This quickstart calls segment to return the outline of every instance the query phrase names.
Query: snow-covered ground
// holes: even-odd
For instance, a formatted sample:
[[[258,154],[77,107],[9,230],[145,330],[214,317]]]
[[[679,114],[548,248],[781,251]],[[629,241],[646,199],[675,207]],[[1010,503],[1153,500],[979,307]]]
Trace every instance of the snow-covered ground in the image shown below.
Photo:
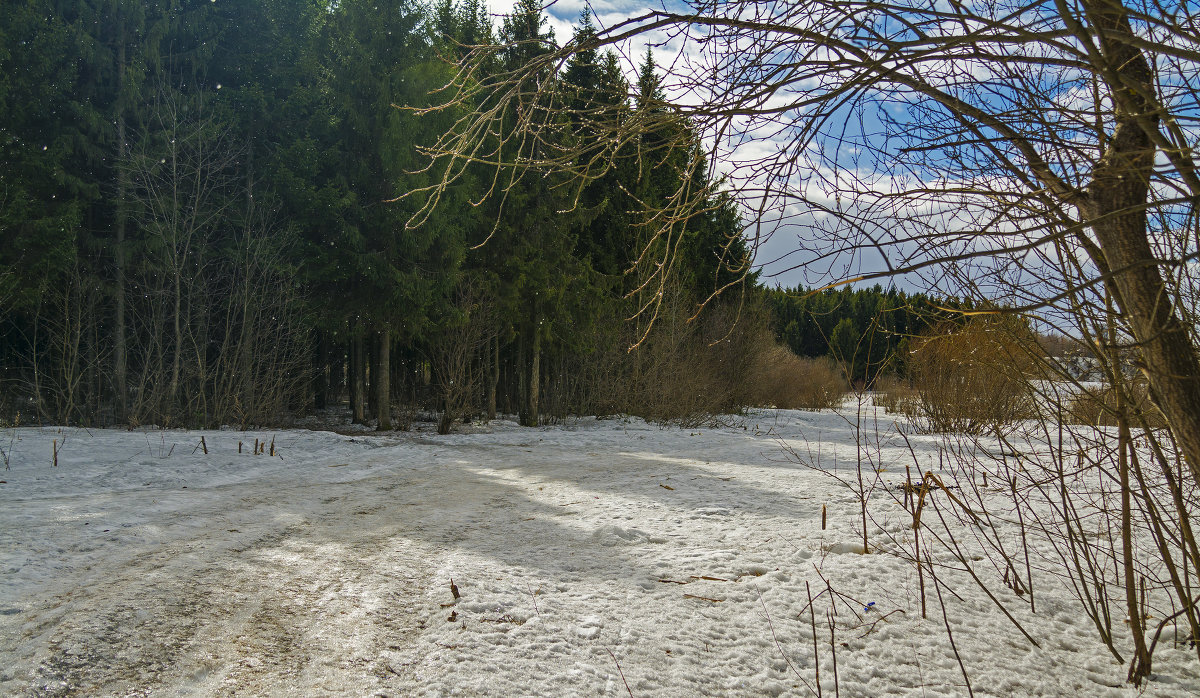
[[[911,517],[881,488],[872,496],[882,503],[869,532],[879,548],[861,555],[859,499],[844,484],[784,453],[785,444],[811,463],[848,475],[860,460],[849,420],[835,413],[755,412],[733,425],[708,429],[664,429],[635,420],[581,420],[565,426],[525,429],[505,421],[444,438],[425,432],[349,436],[317,431],[142,431],[24,428],[15,431],[11,469],[0,474],[0,695],[396,695],[586,696],[815,695],[817,668],[825,695],[833,695],[835,678],[842,696],[965,695],[964,667],[976,695],[1136,696],[1065,588],[1054,580],[1038,582],[1037,612],[998,582],[992,590],[1041,647],[1032,646],[965,575],[941,573],[952,647],[934,591],[927,619],[921,618],[916,570],[888,551],[888,538],[904,543]],[[1150,695],[1196,695],[1200,690],[1195,654],[1169,645],[1156,651]],[[935,437],[913,437],[911,453],[901,439],[884,439],[869,463],[886,487],[903,482],[905,459],[934,460]],[[275,454],[251,455],[255,438],[274,443]],[[887,417],[871,428],[889,434]]]

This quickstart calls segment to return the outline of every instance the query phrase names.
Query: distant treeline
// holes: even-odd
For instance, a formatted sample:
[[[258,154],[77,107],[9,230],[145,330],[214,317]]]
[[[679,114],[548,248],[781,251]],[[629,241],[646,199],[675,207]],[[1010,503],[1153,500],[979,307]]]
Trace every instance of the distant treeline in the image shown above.
[[[815,291],[799,287],[788,289],[769,289],[764,291],[776,337],[796,354],[805,357],[829,356],[844,365],[854,380],[872,380],[880,374],[905,375],[911,338],[926,334],[946,323],[961,321],[962,314],[952,311],[968,309],[970,305],[957,299],[943,299],[876,285],[868,289],[836,288]]]
[[[493,162],[521,160],[516,109],[506,110],[491,153],[465,171],[428,218],[412,219],[426,202],[421,192],[443,174],[419,154],[466,110],[487,107],[488,91],[479,91],[481,103],[427,114],[413,109],[438,105],[466,47],[498,41],[511,45],[470,77],[481,84],[546,52],[555,42],[539,0],[522,0],[496,25],[482,0],[425,4],[407,0],[5,0],[0,15],[0,417],[57,423],[195,425],[264,423],[349,398],[355,421],[377,420],[382,429],[424,410],[441,414],[444,428],[466,413],[516,412],[526,424],[571,412],[646,412],[729,407],[732,391],[701,401],[683,383],[703,366],[729,366],[726,386],[737,381],[735,369],[712,344],[726,335],[715,319],[736,317],[713,302],[706,322],[682,323],[712,291],[739,278],[747,256],[735,207],[718,194],[655,240],[645,214],[677,193],[713,184],[698,150],[663,146],[689,140],[687,121],[667,119],[609,153],[610,168],[581,191],[552,176],[524,177],[516,187]],[[613,55],[582,50],[531,99],[549,100],[560,118],[542,138],[564,152],[590,135],[589,118],[599,104],[620,105],[615,120],[669,112],[650,56],[630,86]],[[645,271],[671,257],[671,284],[637,288]],[[628,354],[655,315],[661,332]],[[595,31],[584,13],[576,35]],[[658,310],[627,322],[644,306]]]

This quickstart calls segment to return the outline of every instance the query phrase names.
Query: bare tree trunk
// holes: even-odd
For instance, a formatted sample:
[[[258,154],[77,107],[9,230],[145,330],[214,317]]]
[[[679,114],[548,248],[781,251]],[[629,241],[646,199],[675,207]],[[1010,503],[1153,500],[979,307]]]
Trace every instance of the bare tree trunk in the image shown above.
[[[528,368],[525,331],[521,330],[517,334],[516,362],[517,372],[517,386],[516,403],[518,415],[518,421],[521,425],[525,425],[527,421],[527,399]]]
[[[89,387],[87,393],[87,406],[86,419],[89,424],[96,425],[101,411],[101,400],[103,387],[102,368],[102,362],[100,358],[100,348],[98,314],[93,312],[87,315],[88,331],[87,363],[89,379]]]
[[[254,374],[252,370],[254,346],[250,338],[253,334],[254,324],[260,316],[259,307],[254,305],[255,299],[251,290],[252,286],[251,270],[256,252],[252,247],[248,247],[245,263],[245,277],[243,281],[243,317],[240,350],[242,354],[242,393],[247,402],[262,398],[255,395],[253,385]],[[248,241],[251,237],[256,220],[253,193],[254,189],[253,170],[253,149],[248,141],[246,148],[247,169],[245,184],[245,222],[243,230]]]
[[[313,375],[314,407],[319,410],[325,409],[327,405],[327,397],[329,390],[329,380],[327,372],[328,366],[328,340],[325,332],[319,330],[315,332],[313,353],[314,369]]]
[[[1139,47],[1124,6],[1099,0],[1088,0],[1084,5],[1094,24],[1102,30],[1101,45],[1116,73],[1109,86],[1115,105],[1116,126],[1103,157],[1096,165],[1084,208],[1102,250],[1095,262],[1111,272],[1116,299],[1138,344],[1141,367],[1150,384],[1155,402],[1164,415],[1196,483],[1200,486],[1200,361],[1186,327],[1180,320],[1149,242],[1146,207],[1156,152],[1150,134],[1158,128],[1158,118],[1149,97],[1155,94],[1154,73]]]
[[[1175,439],[1189,466],[1194,481],[1200,485],[1200,366],[1187,330],[1180,321],[1168,295],[1158,268],[1150,263],[1153,258],[1144,230],[1136,232],[1130,227],[1108,222],[1092,226],[1101,241],[1105,259],[1111,269],[1124,269],[1114,277],[1114,293],[1138,344],[1141,369],[1149,382],[1155,402],[1166,418]]]
[[[182,308],[182,270],[174,270],[173,287],[173,344],[172,365],[168,390],[168,403],[166,408],[170,412],[175,412],[177,407],[177,398],[183,349],[183,338],[181,312]]]
[[[372,341],[368,338],[363,338],[363,359],[365,394],[365,415],[367,419],[377,416],[375,412],[378,405],[377,380],[378,367],[377,362],[377,341]]]
[[[129,188],[128,155],[125,112],[119,103],[117,119],[118,157],[115,232],[115,312],[113,334],[113,383],[115,406],[115,421],[124,422],[128,417],[127,356],[126,331],[126,268],[125,247],[127,219],[127,200]],[[122,93],[126,77],[126,66],[125,25],[122,18],[118,18],[120,33],[118,41],[118,93]]]
[[[490,344],[489,349],[489,379],[487,385],[487,419],[490,421],[495,419],[497,410],[497,392],[500,374],[500,355],[499,336],[497,335]]]
[[[349,370],[349,386],[352,417],[352,422],[356,424],[365,424],[365,412],[364,357],[362,337],[353,331],[350,341]]]
[[[346,351],[344,345],[333,342],[329,342],[333,354],[329,363],[330,379],[330,400],[335,404],[340,404],[342,397],[346,394],[347,386]]]
[[[210,380],[207,352],[209,344],[209,332],[212,320],[214,294],[209,293],[209,281],[207,277],[207,244],[203,243],[197,247],[195,257],[196,261],[191,277],[188,281],[186,317],[185,329],[191,345],[191,351],[195,358],[194,364],[188,367],[192,384],[184,390],[184,399],[187,403],[185,419],[193,422],[198,415],[202,424],[209,424],[211,415],[209,404],[213,384]],[[253,372],[247,367],[247,375],[253,380]],[[185,375],[185,386],[189,378]]]
[[[391,335],[390,328],[384,326],[378,333],[378,342],[376,354],[376,367],[372,375],[372,386],[376,392],[376,411],[378,419],[378,430],[392,430],[390,391],[390,349]]]
[[[1145,620],[1142,616],[1138,595],[1137,575],[1135,571],[1136,557],[1133,527],[1132,485],[1130,475],[1130,449],[1132,438],[1129,422],[1130,410],[1126,399],[1125,388],[1118,380],[1123,370],[1118,348],[1118,335],[1114,315],[1111,311],[1110,297],[1106,296],[1108,326],[1107,330],[1108,350],[1114,378],[1112,382],[1116,399],[1116,414],[1118,430],[1118,470],[1121,510],[1120,526],[1122,574],[1124,581],[1127,620],[1134,645],[1134,653],[1126,679],[1135,685],[1140,685],[1142,679],[1149,675],[1152,664],[1145,637]]]
[[[521,423],[524,426],[535,426],[539,425],[540,375],[541,345],[541,333],[535,324],[532,334],[530,345],[528,371],[525,382],[524,407]]]

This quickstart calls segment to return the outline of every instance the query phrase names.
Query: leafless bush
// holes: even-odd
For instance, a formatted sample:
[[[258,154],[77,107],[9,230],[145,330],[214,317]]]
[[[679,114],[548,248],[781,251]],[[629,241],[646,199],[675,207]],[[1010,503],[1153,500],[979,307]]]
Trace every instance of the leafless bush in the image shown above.
[[[1026,376],[1027,352],[1015,335],[1014,323],[979,319],[969,322],[961,328],[929,336],[918,342],[910,360],[910,374],[918,396],[916,400],[899,405],[923,431],[980,434],[1006,428],[1018,420],[1037,415]]]
[[[134,424],[260,424],[275,421],[306,407],[310,370],[308,333],[300,313],[300,291],[287,261],[292,238],[289,229],[280,223],[270,202],[240,170],[242,146],[234,140],[230,128],[201,104],[187,104],[185,98],[164,89],[158,98],[153,117],[123,166],[129,175],[135,222],[145,242],[138,264],[129,271],[130,288],[136,289],[127,300],[129,399],[127,419]]]
[[[913,414],[918,410],[920,396],[907,379],[889,375],[878,377],[874,385],[874,403],[891,413]]]
[[[1073,396],[1063,415],[1070,423],[1107,427],[1118,426],[1120,419],[1120,409],[1128,409],[1136,422],[1144,420],[1150,427],[1161,428],[1166,426],[1165,422],[1150,400],[1148,386],[1145,381],[1134,379],[1125,388],[1129,405],[1124,405],[1118,394],[1118,390],[1108,383],[1096,388],[1083,388]]]
[[[1046,355],[1061,358],[1071,357],[1080,353],[1080,348],[1077,340],[1060,333],[1049,333],[1047,334],[1039,334],[1036,338],[1042,350]]]
[[[19,439],[17,430],[20,426],[20,415],[18,412],[10,422],[3,418],[0,418],[0,461],[3,462],[5,470],[11,469],[11,461],[14,454],[16,444]]]
[[[98,294],[91,292],[91,285],[77,263],[62,274],[57,283],[49,285],[39,299],[28,342],[30,348],[28,393],[35,398],[37,419],[58,424],[82,423],[94,412],[94,401],[97,395],[96,380],[109,355],[106,345],[99,340],[97,323],[99,301]]]
[[[597,323],[589,342],[596,348],[573,359],[571,364],[554,373],[571,376],[547,392],[548,401],[559,406],[568,401],[575,413],[636,415],[654,422],[698,426],[751,405],[774,404],[785,384],[773,387],[761,373],[772,365],[769,357],[778,350],[762,312],[750,303],[743,307],[737,298],[712,303],[694,320],[695,304],[683,294],[668,293],[658,311],[653,332],[648,333],[640,320],[627,322],[614,307],[611,323]],[[787,353],[794,363],[779,366],[781,372],[807,364]],[[817,370],[812,377],[826,378]],[[800,402],[794,390],[790,399]]]
[[[687,310],[680,299],[670,299],[657,320],[657,327],[630,355],[627,368],[632,386],[630,401],[625,411],[655,422],[677,422],[686,426],[696,426],[733,409],[733,388],[728,380],[738,369],[726,364],[725,358],[734,342],[743,335],[724,339],[715,332],[728,318],[724,312],[720,318],[704,315],[704,327],[688,321]],[[636,323],[627,328],[635,342],[640,328]],[[710,345],[715,340],[724,344]]]
[[[770,345],[760,351],[756,359],[757,365],[752,374],[746,377],[747,404],[785,409],[829,409],[835,407],[850,388],[843,372],[831,359],[798,357],[785,347],[777,345]]]
[[[450,315],[442,320],[429,349],[428,356],[440,394],[441,412],[437,428],[438,434],[448,434],[453,423],[469,409],[481,380],[479,367],[474,359],[489,348],[498,331],[496,310],[481,283],[469,277],[462,280],[454,292]]]
[[[1129,387],[1138,382],[1118,380],[1116,386],[1107,386],[1091,399],[1110,426],[1078,425],[1068,406],[1039,420],[1024,421],[1008,434],[947,434],[940,444],[936,469],[931,462],[924,473],[915,451],[910,458],[919,478],[911,478],[892,499],[914,514],[911,542],[894,536],[886,547],[911,561],[920,575],[923,555],[948,558],[990,597],[1032,644],[1038,641],[1025,630],[1012,604],[1018,598],[1033,613],[1037,588],[1051,580],[1073,590],[1080,610],[1090,621],[1098,639],[1118,662],[1128,662],[1130,682],[1138,683],[1149,674],[1155,648],[1169,638],[1178,646],[1200,639],[1200,615],[1195,608],[1200,592],[1194,575],[1200,552],[1193,534],[1198,493],[1187,477],[1187,466],[1168,440],[1170,433],[1149,424],[1155,413],[1135,404]],[[892,503],[886,498],[873,499],[868,514],[872,520],[886,520]],[[1105,368],[1111,376],[1121,376],[1112,363]]]

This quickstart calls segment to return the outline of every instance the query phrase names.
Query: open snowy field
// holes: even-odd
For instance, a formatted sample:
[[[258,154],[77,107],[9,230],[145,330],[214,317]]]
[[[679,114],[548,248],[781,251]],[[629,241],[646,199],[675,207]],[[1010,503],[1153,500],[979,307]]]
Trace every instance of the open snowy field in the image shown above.
[[[879,474],[871,554],[861,554],[859,499],[845,484],[785,453],[784,447],[853,480],[860,453],[849,421],[836,413],[761,412],[722,428],[664,429],[635,420],[581,420],[565,426],[525,429],[504,421],[445,438],[424,432],[348,436],[316,431],[137,431],[21,428],[15,432],[11,468],[0,475],[0,695],[392,695],[589,696],[816,695],[816,668],[825,694],[846,696],[967,695],[965,672],[976,695],[1137,696],[1062,583],[1049,576],[1036,581],[1037,610],[997,581],[992,591],[1041,647],[1034,647],[965,574],[943,569],[940,588],[926,577],[930,612],[922,620],[916,570],[888,550],[906,542],[912,517],[891,500],[913,458],[936,465],[937,437],[893,438],[891,417],[880,417],[869,477]],[[1180,696],[1200,693],[1194,652],[1168,643],[1157,650],[1149,695]],[[273,444],[276,455],[251,453],[256,438]]]

